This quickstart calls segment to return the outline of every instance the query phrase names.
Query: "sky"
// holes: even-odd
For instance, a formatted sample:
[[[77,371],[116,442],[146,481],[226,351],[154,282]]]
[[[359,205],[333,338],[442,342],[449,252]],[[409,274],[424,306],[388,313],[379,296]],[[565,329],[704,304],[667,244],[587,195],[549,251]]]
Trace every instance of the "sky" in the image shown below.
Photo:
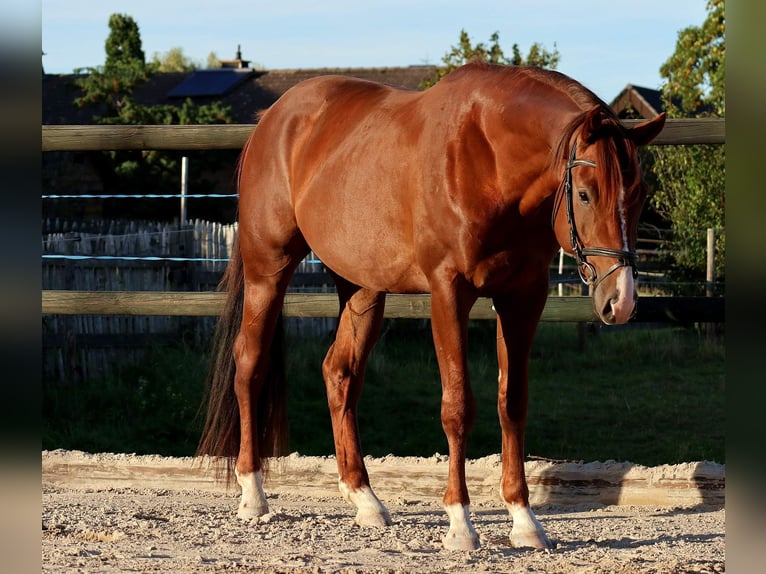
[[[103,65],[109,16],[114,13],[129,14],[138,24],[147,61],[174,48],[182,48],[185,55],[204,67],[211,51],[221,59],[233,59],[239,44],[243,58],[264,69],[390,67],[441,63],[441,59],[458,41],[461,29],[467,32],[472,42],[488,44],[490,36],[498,31],[501,48],[510,56],[514,42],[525,56],[533,42],[560,53],[558,70],[578,80],[607,102],[613,100],[627,84],[657,89],[664,83],[658,69],[673,54],[680,29],[702,25],[707,14],[706,0],[643,0],[639,3],[620,0],[291,0],[274,1],[242,0],[41,0],[42,65],[46,73],[72,73],[75,68]]]

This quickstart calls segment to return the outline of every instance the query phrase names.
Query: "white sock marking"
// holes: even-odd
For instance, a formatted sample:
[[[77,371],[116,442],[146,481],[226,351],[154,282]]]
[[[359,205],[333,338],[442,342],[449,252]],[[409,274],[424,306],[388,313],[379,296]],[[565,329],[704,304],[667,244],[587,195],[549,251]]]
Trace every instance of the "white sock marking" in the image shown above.
[[[250,473],[239,474],[235,469],[237,481],[242,490],[240,504],[238,513],[241,517],[245,518],[257,516],[261,516],[268,513],[268,503],[263,488],[263,475],[261,470]]]
[[[537,519],[529,506],[523,506],[519,504],[507,504],[508,509],[513,521],[513,531],[521,533],[536,532],[543,532],[542,526]]]
[[[369,486],[364,486],[356,490],[352,490],[339,478],[338,482],[340,491],[344,498],[358,509],[365,511],[378,512],[385,511],[385,508],[373,491]]]
[[[469,512],[469,506],[458,503],[444,506],[450,520],[450,527],[447,536],[453,538],[465,538],[474,540],[478,540],[478,536],[471,522]]]
[[[340,492],[345,499],[357,508],[357,514],[354,520],[361,526],[384,526],[392,524],[387,508],[381,502],[369,486],[364,486],[358,489],[352,490],[339,478],[338,483]]]

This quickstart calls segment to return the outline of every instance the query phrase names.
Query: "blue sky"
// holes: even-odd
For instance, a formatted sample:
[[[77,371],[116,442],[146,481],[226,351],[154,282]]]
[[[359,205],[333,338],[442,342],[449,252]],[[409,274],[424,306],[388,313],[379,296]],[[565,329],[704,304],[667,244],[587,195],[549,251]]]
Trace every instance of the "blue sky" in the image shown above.
[[[524,55],[536,41],[548,49],[558,48],[561,57],[558,70],[579,80],[609,102],[629,83],[656,89],[663,83],[658,69],[673,52],[679,31],[686,27],[701,25],[706,16],[706,0],[644,0],[640,2],[592,0],[365,0],[286,0],[280,1],[202,0],[41,0],[41,27],[44,70],[48,73],[71,73],[74,68],[100,65],[104,63],[109,14],[120,13],[131,15],[138,24],[147,59],[179,46],[187,56],[204,65],[210,52],[224,59],[233,58],[239,43],[244,57],[267,69],[400,66],[441,63],[442,56],[458,41],[460,30],[465,28],[473,42],[487,42],[495,30],[507,55],[516,42]]]

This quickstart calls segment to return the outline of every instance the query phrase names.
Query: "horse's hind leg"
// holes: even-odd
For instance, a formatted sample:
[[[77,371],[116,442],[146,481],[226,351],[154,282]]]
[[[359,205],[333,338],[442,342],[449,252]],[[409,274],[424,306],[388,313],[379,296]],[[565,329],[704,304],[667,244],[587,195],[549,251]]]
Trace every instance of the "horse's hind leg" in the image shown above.
[[[368,474],[363,461],[357,423],[357,405],[361,391],[367,358],[379,335],[385,304],[385,294],[363,289],[336,278],[341,307],[339,322],[336,337],[323,362],[323,374],[326,386],[339,473],[339,488],[344,498],[357,508],[356,523],[362,526],[385,526],[391,524],[389,513],[370,487]]]
[[[263,489],[263,472],[262,461],[273,453],[263,451],[271,445],[263,445],[263,436],[273,431],[266,426],[275,422],[266,420],[268,411],[279,407],[275,404],[258,404],[269,399],[262,392],[265,384],[284,384],[284,381],[268,381],[271,356],[270,352],[288,284],[296,267],[309,248],[299,247],[276,272],[258,273],[253,269],[265,269],[253,260],[249,272],[246,266],[244,290],[244,305],[241,325],[233,347],[236,370],[234,385],[240,416],[240,445],[235,467],[235,474],[242,491],[237,515],[241,518],[250,519],[268,513],[268,506]]]
[[[268,374],[269,352],[281,308],[283,297],[281,289],[270,280],[251,284],[246,283],[242,323],[233,348],[236,366],[234,386],[240,413],[240,444],[234,472],[241,489],[241,497],[237,515],[243,519],[250,519],[268,513],[268,506],[263,489],[263,476],[261,460],[264,453],[260,452],[258,433],[258,399]]]

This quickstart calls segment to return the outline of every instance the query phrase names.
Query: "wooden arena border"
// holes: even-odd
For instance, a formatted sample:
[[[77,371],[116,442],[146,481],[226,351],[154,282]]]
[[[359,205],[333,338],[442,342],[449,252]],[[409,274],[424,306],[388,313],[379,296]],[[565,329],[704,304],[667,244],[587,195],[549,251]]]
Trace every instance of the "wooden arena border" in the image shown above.
[[[535,505],[548,504],[575,505],[579,504],[684,507],[703,505],[722,505],[725,501],[725,466],[707,461],[648,467],[627,462],[555,462],[530,459],[524,466],[530,490],[530,502]],[[42,452],[42,481],[44,485],[79,489],[150,488],[176,491],[197,490],[212,492],[231,492],[232,486],[214,480],[212,466],[207,459],[145,455],[91,454],[77,451],[54,450]],[[449,457],[437,454],[430,457],[366,457],[365,462],[377,492],[384,498],[398,496],[404,491],[412,499],[442,499]],[[337,464],[333,456],[304,456],[295,454],[273,459],[265,487],[269,493],[303,493],[307,496],[319,497],[337,493]],[[499,500],[498,490],[501,473],[500,454],[466,462],[466,480],[473,499]]]

